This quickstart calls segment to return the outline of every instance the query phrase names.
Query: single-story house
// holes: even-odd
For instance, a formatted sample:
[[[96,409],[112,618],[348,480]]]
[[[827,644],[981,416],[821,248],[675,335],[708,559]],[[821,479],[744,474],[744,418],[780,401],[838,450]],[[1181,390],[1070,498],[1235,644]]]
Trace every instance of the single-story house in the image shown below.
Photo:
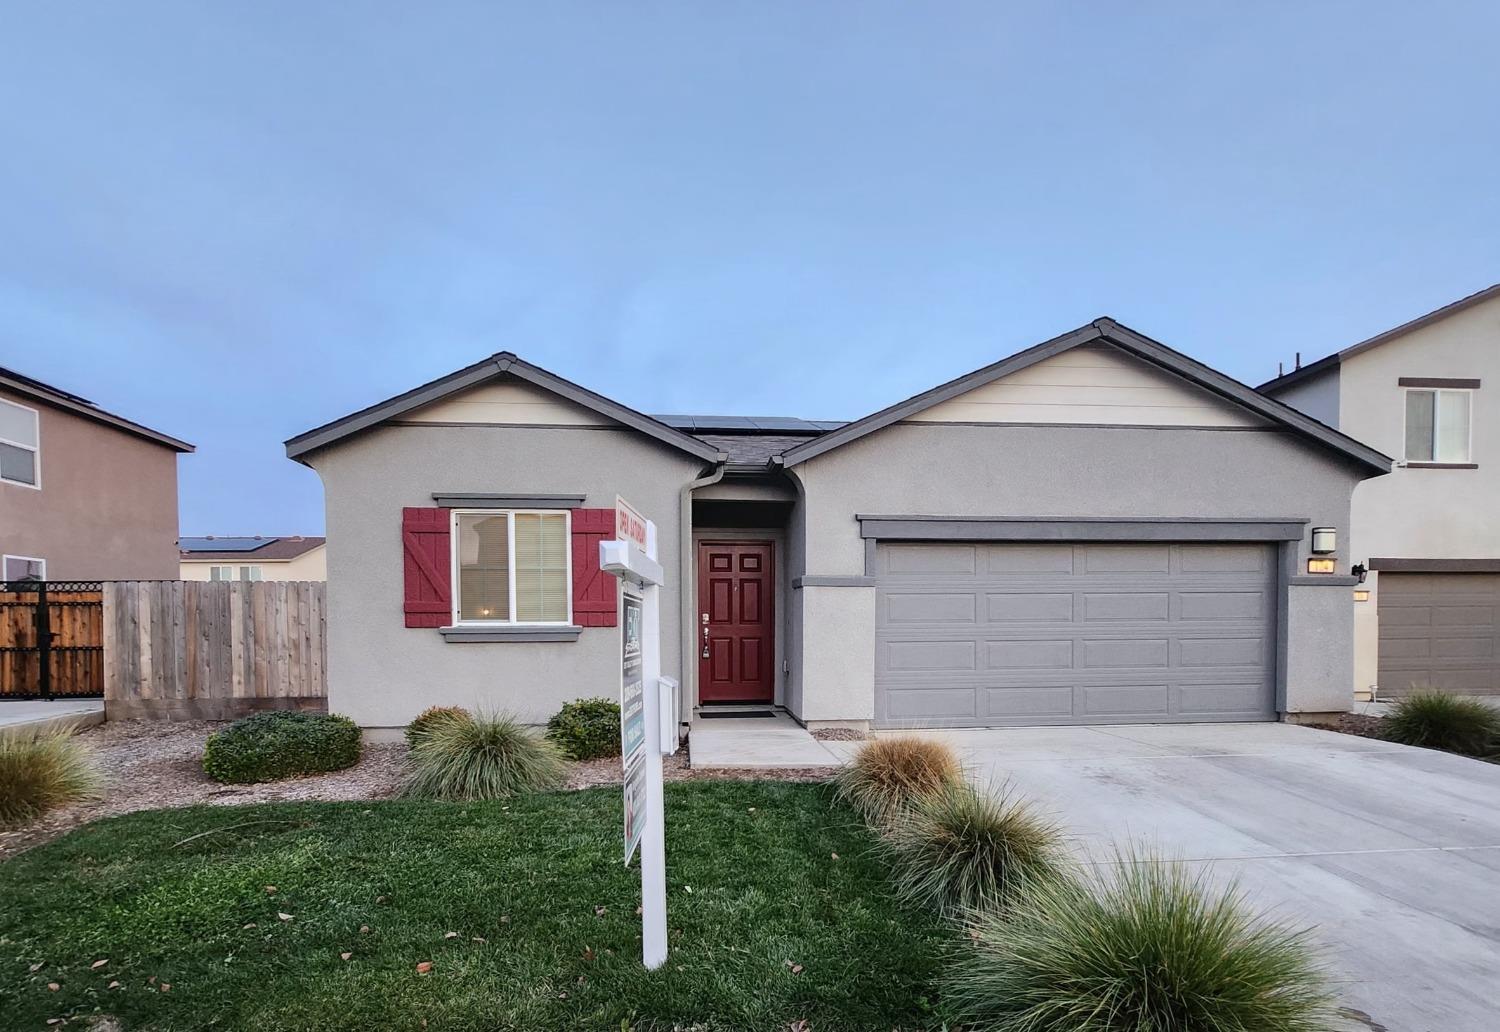
[[[1351,573],[1343,552],[1355,485],[1391,470],[1388,456],[1110,319],[1101,319],[853,422],[646,415],[504,352],[287,441],[287,454],[319,472],[327,493],[329,706],[371,729],[397,729],[430,704],[499,707],[541,723],[568,699],[618,693],[617,584],[598,569],[598,541],[611,537],[617,495],[656,523],[663,568],[663,673],[681,679],[685,714],[726,706],[780,707],[810,727],[972,726],[1294,719],[1348,709],[1352,647]]]

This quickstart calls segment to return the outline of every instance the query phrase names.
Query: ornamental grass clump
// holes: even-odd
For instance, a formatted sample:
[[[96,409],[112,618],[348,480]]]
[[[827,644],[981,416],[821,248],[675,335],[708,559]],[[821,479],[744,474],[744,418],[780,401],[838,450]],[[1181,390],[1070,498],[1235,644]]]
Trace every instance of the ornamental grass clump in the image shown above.
[[[455,801],[486,800],[560,787],[567,772],[566,757],[559,747],[509,715],[479,713],[468,719],[439,722],[418,739],[409,752],[403,795],[409,798]]]
[[[906,819],[893,828],[885,843],[893,862],[895,887],[905,901],[935,909],[948,917],[962,917],[977,911],[1005,908],[1016,894],[1037,879],[1058,876],[1062,868],[1061,835],[1056,825],[1036,813],[1028,804],[1008,797],[979,791],[966,784],[948,786],[915,801]]]
[[[1253,916],[1237,889],[1213,889],[1203,872],[1149,858],[1122,856],[1114,874],[1102,881],[1067,878],[1041,879],[1025,885],[1006,912],[992,911],[973,916],[970,939],[943,975],[944,1000],[955,1023],[991,1032],[1324,1032],[1331,1026],[1326,981],[1304,932]]]
[[[471,713],[462,707],[454,706],[434,706],[426,709],[405,727],[404,733],[408,746],[415,745],[418,740],[439,724],[450,721],[471,719]]]
[[[1434,689],[1422,689],[1396,702],[1381,724],[1381,736],[1393,742],[1448,751],[1474,757],[1493,757],[1500,753],[1500,711],[1480,700],[1448,694]]]
[[[260,783],[302,775],[342,770],[355,765],[360,760],[362,740],[360,728],[348,717],[295,711],[268,711],[244,718],[209,736],[203,754],[203,768],[210,777],[223,783]]]
[[[0,827],[32,819],[58,806],[98,797],[104,783],[92,750],[74,737],[71,729],[42,732],[17,730],[0,733]]]
[[[861,746],[850,763],[835,778],[836,797],[854,808],[873,827],[886,830],[896,824],[918,798],[964,783],[962,769],[953,749],[939,740],[914,736],[877,737]]]

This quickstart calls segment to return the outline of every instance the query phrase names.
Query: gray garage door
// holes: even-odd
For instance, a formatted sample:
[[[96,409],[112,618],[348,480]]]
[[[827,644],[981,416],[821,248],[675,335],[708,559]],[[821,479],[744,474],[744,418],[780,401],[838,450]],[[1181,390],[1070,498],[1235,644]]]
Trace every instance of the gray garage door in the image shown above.
[[[1382,697],[1406,695],[1413,686],[1429,686],[1466,694],[1500,695],[1500,574],[1463,574],[1379,573],[1377,588],[1379,635],[1378,686]]]
[[[877,548],[876,724],[883,727],[1262,720],[1274,719],[1275,589],[1274,553],[1270,546],[1202,544],[986,544],[888,543]]]

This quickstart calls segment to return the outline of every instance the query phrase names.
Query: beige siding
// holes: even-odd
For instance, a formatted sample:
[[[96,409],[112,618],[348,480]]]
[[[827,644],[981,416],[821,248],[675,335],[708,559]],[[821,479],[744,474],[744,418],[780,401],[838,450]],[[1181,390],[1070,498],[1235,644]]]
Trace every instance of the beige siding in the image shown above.
[[[261,579],[265,581],[326,581],[326,546],[320,546],[294,559],[277,561],[257,560],[250,555],[235,559],[195,560],[185,560],[180,563],[180,579],[192,581],[209,581],[211,577],[211,568],[217,566],[259,566],[262,572]]]
[[[1062,424],[1245,427],[1264,425],[1264,421],[1235,405],[1222,401],[1173,375],[1106,345],[1073,349],[941,403],[909,418],[913,422],[962,423],[1039,423]]]
[[[581,426],[617,425],[606,417],[541,389],[512,381],[487,383],[455,396],[437,402],[402,417],[401,422]]]

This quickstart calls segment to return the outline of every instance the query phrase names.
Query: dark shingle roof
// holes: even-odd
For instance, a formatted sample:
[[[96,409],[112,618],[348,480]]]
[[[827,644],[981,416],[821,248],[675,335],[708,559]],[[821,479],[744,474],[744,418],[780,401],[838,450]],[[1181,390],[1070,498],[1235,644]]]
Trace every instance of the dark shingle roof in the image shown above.
[[[180,556],[184,559],[203,560],[211,559],[284,561],[294,559],[325,544],[327,538],[320,536],[261,537],[257,536],[210,536],[206,537],[186,537],[179,539]]]
[[[765,466],[771,458],[812,438],[808,435],[758,434],[713,434],[697,433],[697,437],[726,453],[730,464]]]

